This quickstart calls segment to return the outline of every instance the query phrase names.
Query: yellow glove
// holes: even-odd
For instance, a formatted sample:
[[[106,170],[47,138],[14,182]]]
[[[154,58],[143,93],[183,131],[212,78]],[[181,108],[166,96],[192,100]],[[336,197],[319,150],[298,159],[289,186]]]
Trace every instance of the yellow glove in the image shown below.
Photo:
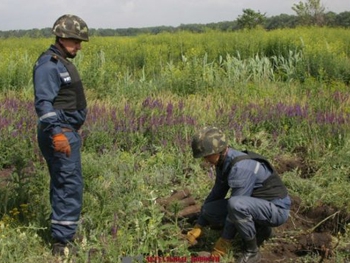
[[[71,153],[71,148],[68,140],[66,136],[62,133],[61,133],[53,136],[53,143],[54,149],[56,152],[60,152],[65,153],[67,157],[69,157]]]
[[[213,250],[211,254],[213,256],[221,256],[221,257],[227,254],[230,249],[231,249],[232,245],[231,240],[225,239],[221,237],[216,241],[216,242],[214,246]]]
[[[197,242],[197,240],[195,239],[199,238],[202,232],[202,226],[198,225],[200,224],[195,224],[194,228],[191,230],[187,232],[187,236],[186,237],[190,245],[195,245]]]

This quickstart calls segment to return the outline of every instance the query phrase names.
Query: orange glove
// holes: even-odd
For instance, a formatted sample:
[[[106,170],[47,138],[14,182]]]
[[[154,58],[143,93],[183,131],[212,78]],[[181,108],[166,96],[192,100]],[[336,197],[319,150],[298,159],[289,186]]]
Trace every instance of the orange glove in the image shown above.
[[[230,249],[231,249],[232,245],[231,240],[225,239],[221,237],[216,241],[216,242],[214,246],[213,250],[211,254],[213,256],[221,256],[221,257],[227,254]]]
[[[71,150],[69,142],[66,136],[62,133],[61,133],[53,136],[53,143],[54,149],[56,152],[60,152],[65,153],[67,157],[69,157],[71,153]]]
[[[202,226],[198,225],[200,224],[195,224],[194,228],[191,230],[187,232],[187,236],[186,237],[188,241],[191,246],[196,244],[197,242],[197,240],[195,239],[199,238],[202,232]]]

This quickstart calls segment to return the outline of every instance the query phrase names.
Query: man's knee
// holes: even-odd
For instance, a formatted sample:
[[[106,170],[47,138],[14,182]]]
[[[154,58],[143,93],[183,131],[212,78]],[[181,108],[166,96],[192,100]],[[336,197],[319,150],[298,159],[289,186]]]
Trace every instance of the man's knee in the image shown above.
[[[228,207],[229,213],[241,212],[245,210],[246,210],[247,207],[246,202],[244,202],[243,198],[237,197],[233,197],[235,198],[230,198],[228,201]]]
[[[213,227],[223,227],[227,214],[227,207],[225,206],[219,207],[221,206],[216,206],[210,203],[206,204],[205,203],[202,207],[201,214],[209,224]]]

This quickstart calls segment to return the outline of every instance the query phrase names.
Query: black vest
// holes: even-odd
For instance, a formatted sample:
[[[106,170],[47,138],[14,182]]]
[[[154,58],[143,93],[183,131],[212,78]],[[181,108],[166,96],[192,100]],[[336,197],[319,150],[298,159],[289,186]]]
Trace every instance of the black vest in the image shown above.
[[[43,54],[52,56],[50,60],[57,63],[58,60],[61,61],[66,68],[71,78],[71,84],[62,86],[61,87],[56,98],[55,99],[53,105],[54,109],[58,109],[70,111],[78,110],[82,110],[86,108],[87,104],[85,95],[82,83],[78,72],[74,64],[64,58],[49,50]]]
[[[287,189],[281,179],[278,175],[273,166],[262,156],[256,153],[249,151],[242,151],[247,154],[240,156],[234,158],[231,162],[231,168],[236,163],[242,160],[249,159],[264,163],[266,165],[271,169],[272,173],[263,183],[262,187],[254,189],[252,196],[253,197],[259,198],[270,201],[272,200],[287,197],[288,193]]]

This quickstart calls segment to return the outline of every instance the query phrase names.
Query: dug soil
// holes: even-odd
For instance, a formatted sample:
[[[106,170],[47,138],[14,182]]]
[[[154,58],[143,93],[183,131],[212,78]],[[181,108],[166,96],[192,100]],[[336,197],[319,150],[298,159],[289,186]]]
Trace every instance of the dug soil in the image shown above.
[[[336,252],[348,258],[344,262],[350,262],[350,244],[342,243],[342,235],[345,231],[344,227],[350,219],[349,215],[333,208],[326,206],[321,206],[310,209],[303,209],[301,206],[301,200],[297,197],[292,197],[293,202],[289,220],[283,225],[274,229],[274,237],[263,244],[261,250],[263,258],[262,263],[281,262],[336,262]]]
[[[350,222],[350,214],[340,209],[324,205],[320,201],[320,205],[311,208],[303,207],[301,199],[297,196],[291,196],[292,202],[289,220],[283,225],[279,227],[273,228],[274,235],[260,247],[262,258],[261,263],[286,262],[298,263],[307,262],[317,263],[324,262],[334,263],[339,262],[346,263],[350,263],[350,247],[349,236],[345,242],[346,235],[350,235],[346,231],[346,227]],[[281,157],[275,160],[277,172],[283,177],[283,173],[297,169],[300,171],[300,175],[304,178],[311,178],[315,172],[315,168],[305,164],[302,157]],[[203,241],[198,243],[196,248],[192,248],[194,252],[207,251],[213,246],[213,242],[208,246]],[[241,242],[239,239],[238,243],[237,250],[241,251]]]
[[[279,227],[273,228],[273,237],[267,241],[259,248],[262,255],[261,263],[271,263],[275,262],[288,263],[302,263],[306,262],[311,263],[334,263],[339,262],[346,263],[350,263],[350,244],[343,241],[343,235],[345,232],[344,226],[350,221],[350,215],[325,205],[309,209],[302,208],[300,198],[292,196],[293,203],[288,221],[283,225]],[[190,249],[195,255],[203,255],[211,250],[214,241],[204,237],[204,240],[199,240],[198,244]],[[234,257],[238,257],[242,249],[241,244],[241,240],[234,241]],[[221,230],[209,230],[206,234],[220,236]],[[341,256],[342,261],[338,261]]]
[[[336,208],[320,204],[316,207],[309,208],[303,207],[300,198],[296,196],[291,196],[292,200],[292,205],[289,220],[283,225],[274,229],[274,237],[265,243],[261,249],[263,257],[262,263],[281,262],[340,262],[350,263],[350,244],[344,242],[344,238],[346,227],[350,221],[350,214],[341,209]],[[302,157],[280,158],[276,160],[278,173],[283,177],[283,173],[297,169],[300,171],[300,175],[304,178],[309,178],[313,176],[315,168],[304,163]],[[343,260],[339,261],[340,254]]]

